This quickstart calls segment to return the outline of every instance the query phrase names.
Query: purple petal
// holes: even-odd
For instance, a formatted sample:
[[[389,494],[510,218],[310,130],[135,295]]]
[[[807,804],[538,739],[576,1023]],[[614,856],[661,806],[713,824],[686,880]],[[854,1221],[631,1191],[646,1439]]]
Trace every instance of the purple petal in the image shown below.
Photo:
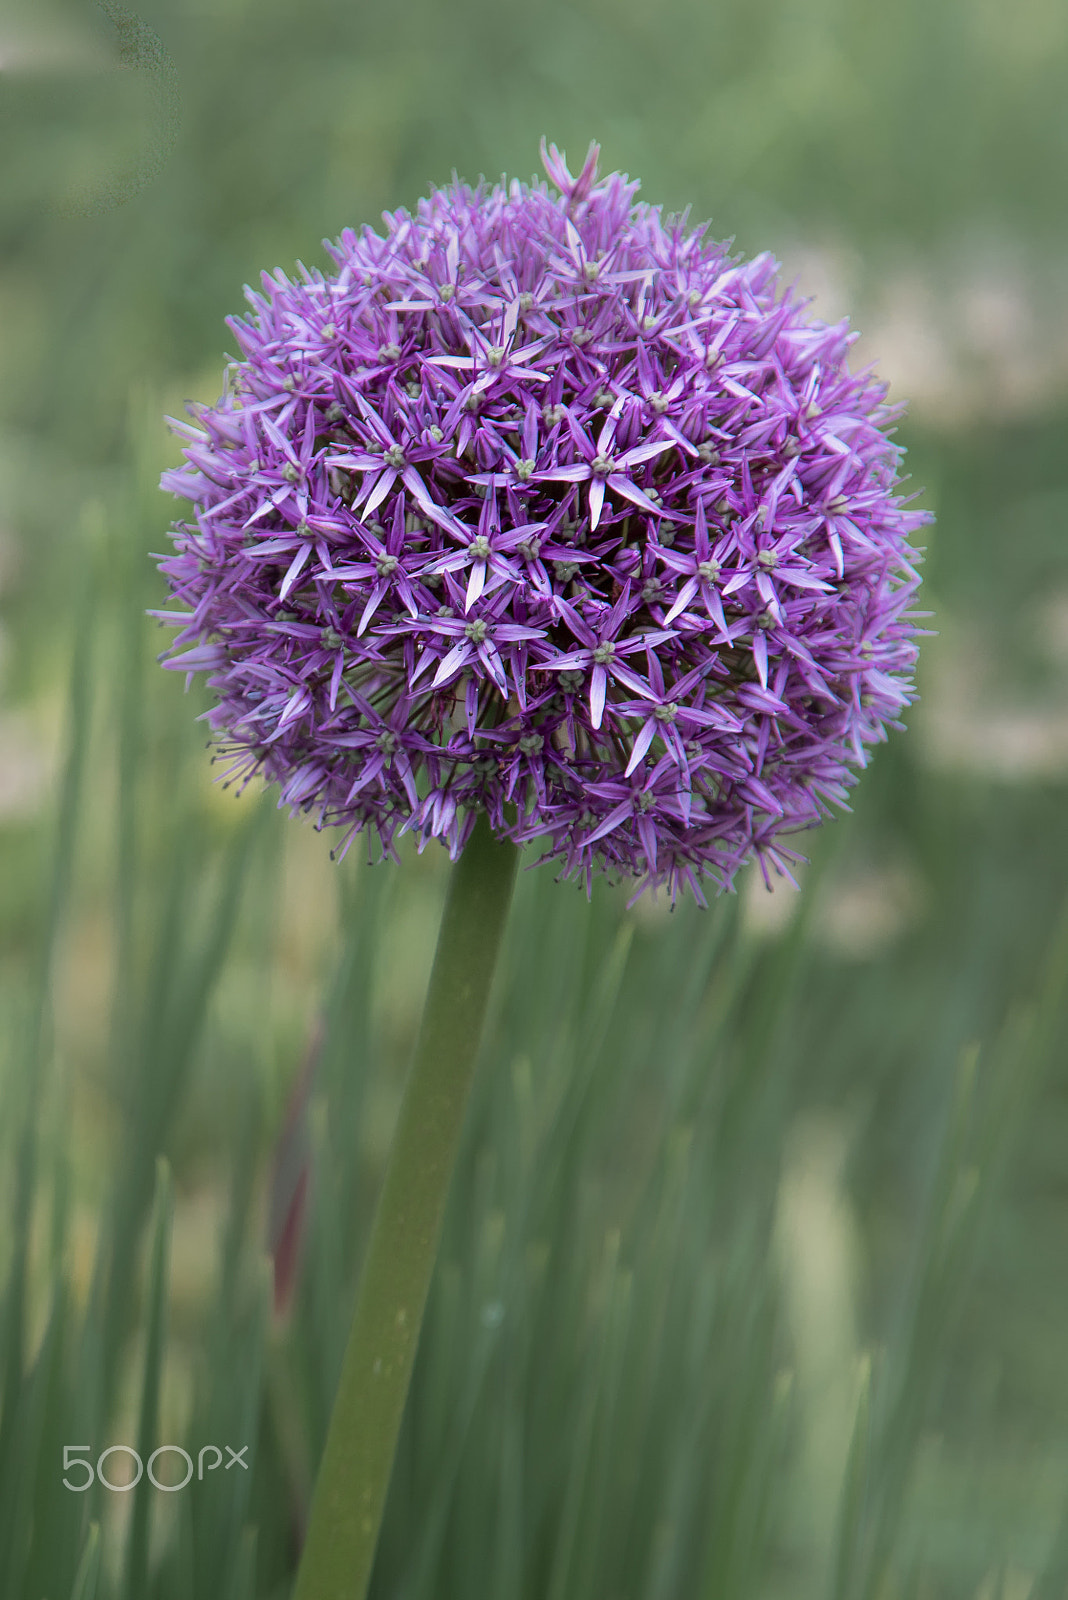
[[[664,440],[645,444],[625,451],[619,458],[619,464],[628,468],[654,458],[668,450],[674,448],[674,440]]]
[[[591,724],[595,730],[601,727],[605,705],[608,679],[605,667],[599,663],[594,665],[591,677],[590,694],[590,702]]]
[[[623,821],[633,815],[632,802],[628,799],[613,810],[592,833],[587,836],[585,842],[590,845],[610,833]]]
[[[591,531],[595,531],[599,523],[605,495],[605,485],[604,480],[595,476],[591,481],[588,493],[589,497],[590,525]]]
[[[395,483],[398,475],[396,470],[388,468],[374,479],[366,479],[358,503],[363,500],[369,482],[374,484],[362,507],[363,513],[367,517],[383,502]]]
[[[469,611],[471,607],[481,596],[485,585],[487,570],[486,562],[480,560],[473,563],[468,581],[465,602],[465,612]]]
[[[619,474],[610,474],[607,481],[609,486],[616,492],[632,503],[637,505],[651,514],[659,516],[664,515],[662,507],[654,502],[637,486],[625,477]]]
[[[666,614],[664,619],[665,625],[670,624],[686,607],[697,593],[699,585],[697,578],[690,578],[680,591],[670,611]]]
[[[300,549],[289,566],[279,590],[279,598],[284,599],[292,589],[312,550],[312,546],[309,541],[301,545]]]
[[[357,631],[358,636],[363,634],[372,619],[388,589],[388,583],[384,579],[376,585],[367,601],[361,616]]]
[[[757,629],[754,634],[752,652],[762,687],[767,689],[767,672],[768,662],[767,639],[763,629]]]
[[[470,659],[472,652],[472,645],[465,639],[457,643],[441,660],[431,687],[436,689],[453,677]]]
[[[582,482],[592,477],[592,470],[588,463],[578,463],[548,470],[540,471],[534,474],[532,481]]]
[[[657,730],[656,720],[650,716],[645,722],[635,739],[630,759],[624,773],[624,777],[629,777],[644,757],[652,742]]]
[[[503,695],[507,696],[508,692],[507,680],[502,660],[495,644],[489,639],[485,639],[478,645],[478,655],[490,676]]]

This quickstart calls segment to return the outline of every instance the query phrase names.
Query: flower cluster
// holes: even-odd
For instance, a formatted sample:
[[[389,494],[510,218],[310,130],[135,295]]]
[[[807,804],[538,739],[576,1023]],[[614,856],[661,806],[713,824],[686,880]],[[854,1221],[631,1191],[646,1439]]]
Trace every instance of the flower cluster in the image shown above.
[[[578,176],[542,145],[553,185],[452,186],[385,218],[385,233],[348,231],[329,249],[334,271],[266,275],[247,318],[230,322],[241,349],[221,401],[184,425],[186,463],[162,484],[195,504],[162,568],[183,610],[156,613],[181,630],[165,664],[184,672],[206,671],[217,701],[208,718],[239,782],[258,772],[281,786],[281,801],[345,829],[344,847],[365,827],[390,851],[398,828],[461,851],[480,808],[517,844],[539,837],[565,873],[590,881],[595,870],[701,895],[702,876],[725,884],[752,853],[782,871],[793,854],[779,838],[819,822],[911,699],[916,627],[908,611],[918,579],[909,534],[928,519],[895,494],[901,450],[891,441],[884,385],[847,367],[850,331],[811,320],[767,256],[740,261],[679,219],[635,201],[636,185],[617,174],[598,179],[596,146]]]

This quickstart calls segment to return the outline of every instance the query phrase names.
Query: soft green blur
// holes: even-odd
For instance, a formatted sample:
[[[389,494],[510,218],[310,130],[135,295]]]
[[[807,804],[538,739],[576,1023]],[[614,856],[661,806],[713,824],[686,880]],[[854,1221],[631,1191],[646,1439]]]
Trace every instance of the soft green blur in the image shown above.
[[[1068,1580],[1068,1069],[1065,1064],[1068,824],[1068,293],[1065,289],[1068,11],[1060,0],[660,0],[519,8],[512,0],[406,0],[390,5],[188,0],[138,9],[4,0],[0,52],[0,1596],[30,1600],[283,1600],[289,1589],[351,1311],[353,1287],[428,973],[448,862],[437,848],[373,870],[265,802],[215,786],[198,716],[206,701],[153,663],[166,638],[143,615],[164,596],[151,560],[177,507],[154,487],[177,452],[160,418],[219,394],[230,315],[261,269],[323,262],[320,242],[449,178],[532,174],[542,133],[580,161],[591,138],[657,202],[691,211],[748,253],[770,248],[831,318],[848,313],[909,414],[901,428],[916,486],[939,520],[929,533],[921,701],[857,787],[855,810],[808,841],[800,894],[746,876],[706,914],[556,885],[549,867],[522,876],[386,1517],[374,1594],[398,1600],[1060,1600]],[[177,1493],[64,1489],[63,1446],[160,1445],[247,1445],[251,1470],[219,1468]],[[311,1176],[292,1303],[275,1310],[265,1252],[302,1172]],[[326,1019],[313,1076],[300,1069]]]

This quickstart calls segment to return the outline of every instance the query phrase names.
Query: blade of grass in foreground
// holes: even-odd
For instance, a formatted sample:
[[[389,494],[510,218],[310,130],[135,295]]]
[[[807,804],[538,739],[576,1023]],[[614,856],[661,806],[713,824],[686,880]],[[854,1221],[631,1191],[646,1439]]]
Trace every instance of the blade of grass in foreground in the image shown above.
[[[101,1554],[100,1524],[93,1521],[89,1527],[85,1545],[72,1588],[70,1600],[96,1600]]]
[[[145,1299],[147,1319],[143,1377],[136,1449],[142,1462],[148,1463],[157,1442],[160,1412],[160,1397],[164,1352],[170,1238],[173,1210],[173,1187],[169,1166],[164,1158],[158,1158],[153,1231]],[[142,1484],[132,1492],[133,1503],[127,1540],[125,1577],[122,1592],[125,1600],[138,1600],[147,1590],[149,1521],[152,1498]]]

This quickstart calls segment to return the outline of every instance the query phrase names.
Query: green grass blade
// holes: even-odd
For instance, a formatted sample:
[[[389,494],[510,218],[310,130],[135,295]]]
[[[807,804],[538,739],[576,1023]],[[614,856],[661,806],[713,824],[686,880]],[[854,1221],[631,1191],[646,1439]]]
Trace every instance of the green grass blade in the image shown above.
[[[94,1521],[90,1523],[85,1543],[71,1592],[70,1600],[96,1600],[101,1560],[101,1535],[100,1524]]]
[[[161,1156],[158,1160],[151,1246],[145,1296],[146,1338],[136,1449],[145,1467],[145,1475],[131,1494],[133,1502],[127,1545],[123,1594],[126,1600],[139,1600],[148,1590],[148,1553],[150,1512],[155,1491],[147,1476],[147,1466],[156,1444],[159,1429],[161,1388],[165,1352],[170,1240],[173,1214],[173,1184],[168,1163]]]

